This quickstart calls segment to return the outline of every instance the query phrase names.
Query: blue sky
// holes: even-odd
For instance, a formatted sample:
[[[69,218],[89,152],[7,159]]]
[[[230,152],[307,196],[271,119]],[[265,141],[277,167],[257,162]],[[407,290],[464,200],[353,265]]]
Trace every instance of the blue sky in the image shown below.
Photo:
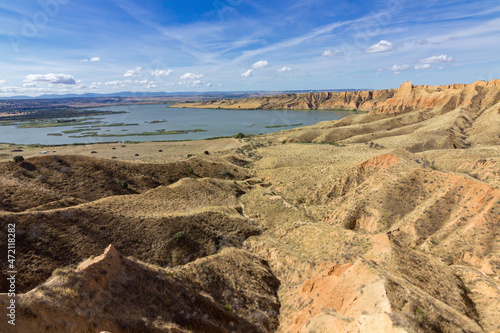
[[[168,1],[148,0],[19,0],[0,3],[0,97],[16,95],[38,95],[48,93],[69,93],[133,91],[208,91],[289,90],[361,88],[380,89],[398,87],[403,81],[429,85],[463,83],[500,78],[500,4],[496,1],[399,0],[379,1],[337,1],[315,0],[304,1],[218,0],[203,1],[177,0]]]

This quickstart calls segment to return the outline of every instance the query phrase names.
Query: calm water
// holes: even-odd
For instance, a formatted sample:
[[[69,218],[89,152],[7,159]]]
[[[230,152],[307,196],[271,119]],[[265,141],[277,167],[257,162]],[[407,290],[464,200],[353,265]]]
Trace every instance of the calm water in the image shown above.
[[[97,110],[110,111],[124,111],[128,113],[93,117],[105,123],[136,123],[140,125],[133,126],[101,127],[97,134],[120,134],[120,137],[96,137],[70,138],[69,135],[81,135],[80,133],[64,134],[60,136],[47,136],[48,133],[59,133],[81,127],[77,126],[52,127],[44,128],[17,128],[13,126],[0,126],[0,142],[5,142],[21,144],[61,144],[123,141],[127,140],[136,141],[187,140],[208,138],[218,136],[228,136],[240,133],[251,134],[269,133],[292,128],[298,126],[266,128],[266,126],[299,124],[303,122],[303,126],[315,124],[321,121],[340,119],[352,113],[348,111],[301,111],[279,110],[231,110],[176,108],[168,108],[164,103],[156,105],[138,105],[116,106],[97,108]],[[168,130],[184,130],[203,129],[207,131],[173,135],[135,136],[127,136],[127,133],[153,132],[161,129]],[[167,120],[167,122],[157,123],[148,123],[155,120]],[[88,131],[96,131],[92,127],[88,127]]]

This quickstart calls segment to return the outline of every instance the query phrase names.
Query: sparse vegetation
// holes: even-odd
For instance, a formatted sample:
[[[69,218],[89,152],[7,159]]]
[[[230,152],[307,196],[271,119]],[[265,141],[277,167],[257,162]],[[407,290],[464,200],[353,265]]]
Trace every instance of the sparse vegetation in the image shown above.
[[[421,323],[423,323],[428,317],[427,313],[426,313],[422,310],[418,308],[415,309],[415,314],[418,322]]]
[[[419,115],[408,109],[394,115],[362,114],[338,122],[259,137],[228,139],[238,150],[229,151],[211,141],[209,158],[204,143],[194,147],[184,143],[153,146],[151,155],[138,144],[134,149],[96,149],[100,156],[111,153],[127,160],[138,150],[145,161],[154,160],[152,164],[89,157],[90,148],[79,147],[85,156],[37,155],[24,146],[9,146],[7,150],[24,149],[29,161],[21,164],[3,163],[0,175],[14,185],[0,187],[2,214],[19,229],[20,292],[27,291],[76,258],[80,260],[111,242],[137,259],[110,255],[113,264],[85,273],[65,269],[56,287],[45,284],[32,294],[19,294],[25,305],[31,297],[41,291],[48,302],[33,303],[33,319],[42,320],[39,310],[45,306],[62,306],[70,314],[97,311],[93,321],[121,319],[117,326],[130,331],[144,331],[158,324],[187,330],[184,313],[193,314],[189,321],[193,331],[207,331],[211,322],[228,331],[322,331],[321,324],[331,322],[375,331],[383,321],[411,332],[494,331],[498,325],[490,304],[498,295],[494,275],[500,266],[494,246],[498,236],[494,223],[498,214],[498,157],[490,155],[499,147],[476,144],[477,128],[470,129],[471,148],[453,150],[447,141],[441,149],[441,131],[436,131],[432,111],[440,117],[446,109],[441,107]],[[398,125],[424,118],[423,129],[399,136],[406,130]],[[106,276],[106,283],[93,289],[92,295],[86,295],[87,277],[93,286]],[[183,313],[165,299],[166,293],[179,300]],[[120,299],[112,305],[98,297],[109,293]],[[124,179],[130,180],[134,189],[122,190]],[[477,173],[482,182],[464,176],[467,172]],[[196,158],[184,159],[188,151],[198,152]],[[336,149],[340,142],[349,143],[349,149]],[[166,152],[154,156],[160,146]]]
[[[66,272],[62,269],[60,268],[58,268],[53,271],[51,276],[53,277],[62,275]]]

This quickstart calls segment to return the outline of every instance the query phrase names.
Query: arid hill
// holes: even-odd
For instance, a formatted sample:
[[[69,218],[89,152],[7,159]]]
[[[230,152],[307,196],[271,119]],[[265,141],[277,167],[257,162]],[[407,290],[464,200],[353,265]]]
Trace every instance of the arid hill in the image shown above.
[[[185,158],[185,154],[170,163],[146,163],[67,155],[26,158],[23,163],[5,162],[0,165],[0,195],[1,251],[5,252],[5,224],[16,223],[18,258],[18,329],[23,332],[390,332],[500,332],[500,80],[472,84],[431,87],[404,83],[399,89],[374,92],[308,94],[245,100],[211,102],[214,107],[242,107],[259,102],[263,109],[285,99],[288,107],[342,108],[368,110],[343,119],[241,140],[241,146],[230,151]],[[17,332],[3,320],[0,324],[1,332]],[[0,306],[7,306],[8,295],[0,294]],[[162,156],[143,156],[148,162]]]
[[[321,109],[326,110],[330,109],[353,110],[362,110],[366,111],[371,110],[380,105],[389,98],[394,96],[395,90],[391,89],[389,90],[367,91],[334,92],[312,93],[299,94],[293,93],[282,95],[256,97],[241,99],[230,99],[208,100],[198,103],[182,103],[173,105],[170,107],[209,108],[232,109],[263,109],[267,110],[278,109],[293,109],[297,110],[314,109]]]

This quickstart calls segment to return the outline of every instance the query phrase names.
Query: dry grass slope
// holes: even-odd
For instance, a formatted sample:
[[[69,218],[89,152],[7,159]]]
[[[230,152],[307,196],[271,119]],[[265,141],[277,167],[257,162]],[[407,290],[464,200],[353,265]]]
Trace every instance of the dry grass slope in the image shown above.
[[[25,164],[2,163],[0,189],[0,239],[4,239],[5,223],[17,223],[20,276],[22,327],[25,331],[80,332],[108,330],[114,332],[412,332],[500,332],[500,80],[472,84],[430,87],[405,83],[398,90],[336,94],[291,95],[239,101],[213,101],[199,107],[310,108],[355,108],[370,111],[339,120],[248,139],[228,155],[216,154],[164,163],[163,157],[145,157],[141,163],[73,156],[50,156],[26,159]],[[120,186],[123,179],[128,180],[128,188]],[[75,264],[105,251],[103,255]],[[84,174],[96,175],[87,181]],[[0,303],[8,299],[3,293]]]

